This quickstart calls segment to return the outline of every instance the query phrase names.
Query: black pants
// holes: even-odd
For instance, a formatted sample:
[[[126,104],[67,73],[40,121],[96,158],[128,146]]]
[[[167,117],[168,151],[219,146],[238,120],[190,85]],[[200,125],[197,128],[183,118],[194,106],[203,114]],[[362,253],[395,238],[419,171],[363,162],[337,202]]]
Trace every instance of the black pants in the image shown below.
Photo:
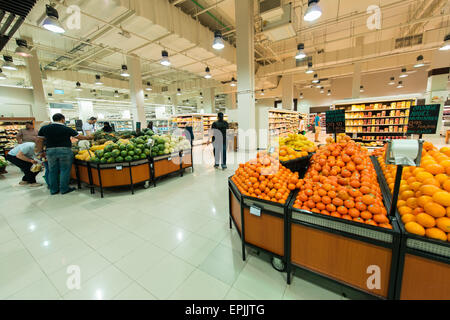
[[[226,145],[227,144],[219,143],[217,145],[213,143],[214,147],[214,151],[213,149],[215,160],[215,165],[218,166],[222,160],[222,167],[226,166],[227,157],[226,154],[227,150]]]
[[[31,168],[33,164],[29,162],[24,161],[8,154],[6,158],[8,161],[19,167],[24,174],[22,181],[25,181],[29,183],[36,183],[36,177],[39,172],[34,173],[30,171]]]

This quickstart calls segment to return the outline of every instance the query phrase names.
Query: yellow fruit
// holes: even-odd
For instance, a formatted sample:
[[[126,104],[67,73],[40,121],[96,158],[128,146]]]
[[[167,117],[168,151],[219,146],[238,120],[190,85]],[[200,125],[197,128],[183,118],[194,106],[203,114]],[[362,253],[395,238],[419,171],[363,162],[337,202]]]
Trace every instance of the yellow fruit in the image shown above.
[[[428,178],[423,181],[424,186],[425,185],[434,185],[438,187],[439,189],[441,186],[441,185],[439,181],[437,179],[433,178]]]
[[[433,196],[433,194],[442,190],[438,187],[434,185],[422,185],[419,190],[423,195]]]
[[[426,236],[430,238],[445,241],[447,240],[447,236],[445,232],[440,229],[436,228],[428,228],[430,229],[426,229]]]
[[[400,199],[405,200],[405,201],[410,198],[413,197],[414,197],[414,192],[410,190],[407,190],[400,193]]]
[[[414,214],[408,213],[403,215],[402,215],[401,219],[403,222],[405,224],[412,221],[416,221],[416,216]]]
[[[446,207],[450,206],[450,193],[445,191],[437,191],[433,196],[433,200],[437,203],[445,207]]]
[[[417,198],[413,197],[411,197],[406,200],[406,205],[411,208],[414,209],[418,207]]]
[[[436,224],[436,220],[430,215],[426,213],[420,213],[414,218],[416,218],[415,221],[424,227],[429,228],[434,227]]]
[[[437,227],[445,232],[450,233],[450,218],[445,217],[441,217],[441,218],[436,219],[436,223]]]
[[[405,228],[407,232],[423,236],[425,235],[425,229],[419,224],[415,222],[412,221],[405,224]]]
[[[398,208],[398,211],[401,216],[405,215],[406,214],[412,214],[412,209],[410,207],[406,206],[401,206],[403,207]]]
[[[406,205],[406,201],[404,200],[398,200],[397,204],[397,208],[398,208],[402,207]]]
[[[446,181],[448,180],[448,176],[446,174],[442,173],[440,174],[439,174],[434,177],[441,185]]]
[[[433,175],[432,174],[428,172],[423,171],[418,173],[417,173],[415,177],[416,177],[417,181],[422,182],[426,179],[429,178],[433,178]]]
[[[410,188],[415,191],[418,191],[422,185],[422,183],[417,181],[414,181],[416,182],[412,182],[410,185]]]
[[[400,187],[399,192],[400,194],[404,192],[405,191],[411,190],[410,189],[409,185],[404,185]]]
[[[434,202],[429,202],[425,204],[424,208],[425,212],[436,218],[442,217],[446,215],[446,209],[442,206],[441,205]]]
[[[425,205],[427,203],[431,201],[432,201],[432,197],[428,196],[421,196],[417,198],[417,202],[419,206],[423,208]]]

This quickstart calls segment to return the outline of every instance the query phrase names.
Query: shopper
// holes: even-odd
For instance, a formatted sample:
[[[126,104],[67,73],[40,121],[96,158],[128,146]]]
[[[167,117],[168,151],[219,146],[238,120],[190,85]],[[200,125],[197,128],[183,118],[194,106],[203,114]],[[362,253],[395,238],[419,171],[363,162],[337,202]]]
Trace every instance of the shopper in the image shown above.
[[[34,127],[34,123],[31,121],[25,123],[26,128],[24,129],[20,129],[16,137],[17,140],[19,144],[21,144],[27,142],[36,142],[37,135],[37,131]]]
[[[32,172],[31,167],[38,162],[34,159],[36,155],[36,146],[34,142],[26,142],[18,145],[14,148],[7,154],[6,159],[13,164],[20,168],[24,175],[19,185],[27,185],[33,187],[37,187],[43,185],[36,182],[36,177],[39,172]]]
[[[149,121],[147,127],[147,129],[149,129],[153,131],[154,131],[153,128],[153,122],[151,121]]]
[[[96,130],[96,126],[95,125],[97,121],[97,118],[93,117],[92,117],[88,119],[86,123],[84,123],[82,128],[83,130],[83,134],[86,136],[93,134]]]
[[[110,126],[109,122],[104,122],[102,130],[103,130],[103,132],[109,133],[114,131],[112,127]]]
[[[87,140],[92,139],[92,136],[86,137],[88,136],[79,135],[78,132],[69,127],[65,126],[65,118],[63,114],[58,113],[53,115],[53,123],[43,127],[38,132],[37,146],[38,151],[42,151],[45,142],[47,161],[48,159],[50,192],[53,195],[58,193],[65,194],[73,191],[76,189],[69,187],[70,174],[73,158],[73,153],[71,149],[72,144],[70,138],[75,137],[80,140]]]
[[[304,121],[302,116],[299,116],[299,134],[305,135],[306,133],[305,121]]]
[[[187,131],[184,135],[190,142],[191,146],[191,150],[193,147],[193,143],[194,139],[193,128],[192,126],[186,126],[185,129]]]
[[[211,129],[213,129],[213,135],[212,139],[214,150],[215,163],[214,167],[217,168],[219,167],[219,163],[222,162],[222,169],[227,169],[226,162],[226,144],[227,130],[229,127],[228,122],[224,121],[224,116],[222,112],[218,112],[218,120],[212,124]]]
[[[44,175],[43,177],[47,185],[47,189],[48,188],[50,187],[49,180],[49,172],[48,161],[46,157],[46,152],[45,144],[42,151],[42,152],[37,155],[37,158],[41,161],[43,165],[45,170]],[[45,126],[51,124],[51,122],[49,121],[45,121],[40,124],[40,129]]]
[[[320,123],[320,118],[319,114],[316,114],[315,118],[314,118],[315,142],[319,142],[319,135],[321,130]]]

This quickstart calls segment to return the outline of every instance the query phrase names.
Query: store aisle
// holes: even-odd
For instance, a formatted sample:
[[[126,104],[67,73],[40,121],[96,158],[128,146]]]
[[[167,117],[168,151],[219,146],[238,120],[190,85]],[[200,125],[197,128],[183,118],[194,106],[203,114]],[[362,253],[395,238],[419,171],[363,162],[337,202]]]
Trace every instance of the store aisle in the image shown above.
[[[169,177],[158,183],[156,188],[137,188],[135,195],[126,190],[107,190],[102,200],[99,193],[91,195],[87,188],[64,196],[50,196],[45,187],[34,189],[19,186],[20,175],[16,167],[8,166],[9,173],[0,177],[0,271],[0,299],[342,299],[339,295],[296,277],[290,286],[286,286],[285,273],[279,273],[272,268],[268,258],[250,252],[246,263],[241,260],[240,240],[235,230],[230,230],[228,224],[228,198],[227,179],[233,172],[237,164],[232,164],[224,171],[215,169],[209,164],[196,164],[194,174],[188,170],[184,177]],[[81,290],[69,289],[74,273],[67,274],[68,266],[79,267],[81,275]],[[201,156],[202,146],[195,149],[196,160]],[[231,161],[245,154],[230,154]],[[204,154],[212,154],[209,145]]]

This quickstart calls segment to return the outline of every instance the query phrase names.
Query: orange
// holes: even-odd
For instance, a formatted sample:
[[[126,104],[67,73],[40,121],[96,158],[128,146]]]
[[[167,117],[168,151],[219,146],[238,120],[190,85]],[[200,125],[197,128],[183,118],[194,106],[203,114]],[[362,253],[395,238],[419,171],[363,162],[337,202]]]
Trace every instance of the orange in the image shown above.
[[[446,181],[448,180],[448,175],[443,173],[441,174],[439,174],[434,177],[441,185]]]
[[[434,185],[438,187],[439,189],[441,186],[441,184],[437,179],[433,178],[428,178],[423,181],[424,186],[425,185]]]
[[[423,171],[418,173],[417,172],[416,177],[417,181],[422,182],[426,179],[429,178],[433,178],[433,174],[432,174],[428,172]]]
[[[375,202],[375,198],[373,196],[369,195],[364,195],[362,198],[362,202],[367,205],[373,204]]]
[[[398,200],[397,203],[397,208],[399,208],[406,205],[406,201],[404,200]]]
[[[415,182],[414,182],[409,185],[412,190],[416,191],[420,190],[419,189],[422,185],[422,183],[417,181]]]
[[[416,222],[425,227],[428,228],[434,227],[436,223],[435,219],[430,215],[426,213],[420,213],[415,217]]]
[[[446,207],[450,206],[450,193],[446,191],[439,191],[433,194],[433,200],[437,203],[445,207]]]
[[[358,209],[354,208],[350,208],[348,211],[348,213],[351,217],[355,218],[360,216],[360,211]]]
[[[385,215],[381,214],[377,214],[373,216],[373,220],[378,223],[380,224],[389,223],[389,220]]]
[[[419,190],[423,195],[433,196],[436,192],[440,191],[442,190],[438,187],[433,185],[422,185]]]
[[[368,211],[364,211],[360,213],[361,218],[362,218],[366,220],[370,219],[372,218],[372,214]]]
[[[423,236],[425,235],[425,229],[419,224],[415,222],[412,221],[405,224],[405,228],[407,232]]]
[[[413,197],[406,199],[406,205],[411,208],[414,209],[418,207],[417,198]]]
[[[425,212],[436,218],[442,217],[446,215],[446,209],[442,206],[439,204],[433,202],[429,202],[425,204],[424,208]]]
[[[445,232],[438,228],[429,228],[428,230],[427,228],[425,233],[427,237],[440,240],[445,241],[447,240],[447,236]]]
[[[450,179],[447,179],[442,185],[443,189],[444,189],[449,192],[450,192]]]
[[[400,199],[405,200],[405,201],[410,198],[414,197],[414,192],[410,190],[407,190],[400,193]]]
[[[445,168],[442,165],[438,164],[430,164],[425,166],[425,170],[433,175],[435,175],[440,174],[445,172]]]

